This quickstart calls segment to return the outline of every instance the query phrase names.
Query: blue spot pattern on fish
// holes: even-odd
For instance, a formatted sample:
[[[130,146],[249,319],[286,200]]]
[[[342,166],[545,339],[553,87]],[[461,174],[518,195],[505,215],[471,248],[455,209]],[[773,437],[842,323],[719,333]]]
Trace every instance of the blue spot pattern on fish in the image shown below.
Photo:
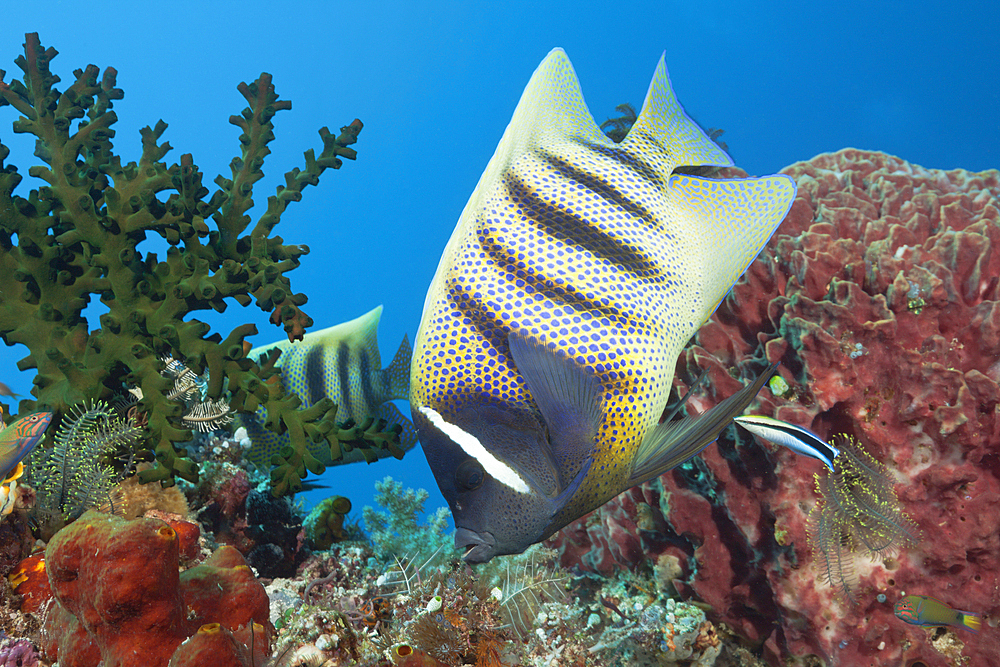
[[[700,451],[745,407],[761,384],[755,383],[709,418],[657,426],[670,391],[678,353],[760,251],[790,206],[795,183],[781,175],[745,180],[710,180],[671,172],[678,165],[732,165],[730,158],[680,109],[661,58],[639,117],[622,143],[616,145],[600,131],[586,107],[574,71],[563,51],[556,49],[545,59],[533,76],[496,151],[449,240],[426,299],[411,374],[411,408],[429,463],[457,521],[457,543],[471,562],[520,551],[627,488],[669,469]]]

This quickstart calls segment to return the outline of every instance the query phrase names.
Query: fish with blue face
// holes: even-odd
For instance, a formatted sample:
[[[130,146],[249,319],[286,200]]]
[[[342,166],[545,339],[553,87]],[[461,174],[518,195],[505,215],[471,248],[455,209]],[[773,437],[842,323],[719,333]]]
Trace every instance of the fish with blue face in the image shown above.
[[[739,180],[710,180],[672,172],[679,165],[732,165],[732,161],[682,110],[673,92],[661,57],[640,115],[624,140],[617,145],[600,131],[584,102],[574,70],[563,50],[555,49],[533,75],[496,150],[446,246],[425,301],[411,372],[410,407],[427,460],[455,518],[456,544],[468,562],[486,562],[496,555],[518,553],[627,489],[671,469],[701,451],[748,405],[773,369],[704,415],[659,424],[669,396],[678,354],[763,247],[790,207],[796,191],[791,177],[779,175]]]
[[[303,408],[307,408],[324,398],[329,398],[338,406],[337,421],[342,423],[350,420],[362,425],[369,417],[385,420],[389,426],[398,424],[402,429],[400,436],[400,450],[407,451],[415,445],[417,438],[413,425],[390,401],[408,398],[411,346],[405,336],[390,365],[382,370],[377,339],[377,331],[382,310],[381,305],[359,318],[318,331],[305,334],[299,342],[284,340],[252,349],[247,356],[256,359],[276,348],[282,351],[275,365],[279,370],[279,380],[285,390],[299,397]],[[283,446],[290,443],[290,436],[286,433],[279,435],[265,428],[267,410],[261,407],[254,414],[238,416],[237,425],[245,427],[253,444],[247,456],[256,466],[265,467],[270,465],[272,455],[280,452]],[[358,448],[343,452],[342,458],[333,461],[329,445],[325,441],[316,443],[309,440],[309,452],[325,465],[336,465],[365,460],[365,450]],[[391,453],[387,448],[374,451],[378,458],[383,458]]]
[[[905,622],[915,625],[924,626],[949,626],[969,630],[978,634],[982,624],[982,619],[980,615],[972,612],[956,610],[940,600],[933,597],[920,595],[908,595],[897,601],[895,605],[894,612],[897,617]]]
[[[5,516],[13,510],[16,497],[17,480],[23,475],[24,469],[23,459],[28,456],[41,440],[53,417],[53,412],[45,411],[32,413],[18,419],[0,430],[0,516]]]

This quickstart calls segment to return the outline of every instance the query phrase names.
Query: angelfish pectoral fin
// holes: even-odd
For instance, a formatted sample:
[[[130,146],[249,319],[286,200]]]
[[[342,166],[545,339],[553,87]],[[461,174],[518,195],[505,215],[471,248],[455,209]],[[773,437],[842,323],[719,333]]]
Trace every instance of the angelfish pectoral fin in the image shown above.
[[[549,348],[539,341],[514,332],[509,335],[508,342],[513,359],[541,413],[548,431],[553,461],[559,473],[562,493],[571,485],[570,480],[579,477],[578,472],[590,457],[602,416],[602,389],[599,379],[572,359]]]
[[[648,432],[636,452],[632,474],[627,485],[635,485],[657,476],[679,465],[695,455],[717,439],[719,435],[736,417],[742,413],[778,367],[774,363],[753,382],[705,413],[696,417],[688,417],[672,422],[663,422]]]
[[[552,499],[550,506],[550,516],[556,517],[563,508],[571,501],[589,472],[593,463],[593,457],[588,457],[584,462],[576,476],[563,490],[556,498]],[[537,541],[546,539],[559,529],[566,525],[567,521],[556,522],[554,519],[542,532],[542,534]]]

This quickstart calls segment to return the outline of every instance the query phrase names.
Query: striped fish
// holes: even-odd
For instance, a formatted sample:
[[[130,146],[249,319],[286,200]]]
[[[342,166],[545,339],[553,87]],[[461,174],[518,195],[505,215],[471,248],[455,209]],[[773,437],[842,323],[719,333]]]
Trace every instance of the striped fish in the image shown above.
[[[840,450],[831,443],[825,442],[818,436],[807,429],[787,422],[763,415],[742,415],[734,418],[734,422],[751,433],[774,443],[785,447],[799,454],[820,460],[830,471],[834,470],[834,459],[840,454]]]
[[[982,624],[982,619],[980,615],[972,612],[956,610],[937,598],[920,595],[908,595],[897,601],[894,610],[895,615],[903,621],[914,625],[927,626],[950,626],[969,630],[978,634]]]
[[[5,480],[17,466],[37,445],[41,440],[53,417],[53,412],[44,411],[32,413],[18,419],[0,430],[0,481]]]
[[[741,180],[708,180],[672,172],[679,165],[732,165],[731,159],[684,113],[673,92],[661,57],[639,117],[623,142],[616,145],[599,130],[584,102],[575,73],[563,50],[556,49],[543,61],[531,79],[509,125],[446,246],[425,301],[411,373],[410,407],[426,456],[456,521],[456,545],[470,562],[483,562],[498,554],[518,553],[628,488],[660,474],[700,452],[749,404],[770,371],[704,416],[658,425],[671,389],[676,360],[683,347],[757,255],[788,210],[796,192],[793,180],[781,175]]]
[[[17,480],[23,475],[24,469],[23,459],[28,456],[41,440],[53,417],[53,412],[46,411],[32,413],[18,419],[0,430],[0,517],[5,516],[13,511],[16,498]]]
[[[299,397],[304,409],[328,396],[338,407],[337,420],[345,423],[349,418],[360,424],[372,416],[403,427],[400,448],[405,451],[413,447],[417,439],[412,423],[389,401],[407,399],[411,348],[405,336],[391,364],[382,370],[377,340],[377,330],[382,310],[381,305],[357,319],[319,331],[305,334],[301,341],[293,342],[286,340],[252,349],[248,355],[254,360],[276,348],[282,351],[275,365],[280,369],[280,381],[285,389]],[[255,464],[264,468],[270,466],[271,456],[291,441],[287,434],[278,435],[264,428],[267,414],[262,406],[252,415],[239,415],[237,422],[246,429],[253,444],[247,456]],[[309,451],[326,466],[365,460],[359,447],[345,453],[340,460],[333,462],[329,446],[325,442],[315,443],[309,441]],[[381,449],[377,452],[379,459],[389,455],[389,451]]]

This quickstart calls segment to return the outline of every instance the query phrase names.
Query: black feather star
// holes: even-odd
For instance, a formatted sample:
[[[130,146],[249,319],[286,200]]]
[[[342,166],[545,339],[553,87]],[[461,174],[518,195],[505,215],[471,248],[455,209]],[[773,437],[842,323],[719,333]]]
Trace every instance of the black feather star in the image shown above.
[[[888,558],[901,548],[918,542],[918,534],[914,522],[901,510],[886,468],[849,436],[838,435],[833,443],[841,452],[834,460],[833,469],[815,475],[816,489],[821,497],[810,512],[809,540],[814,557],[824,571],[826,580],[844,599],[853,602],[857,576],[854,565],[857,552],[864,550],[872,560]]]
[[[29,462],[30,482],[36,491],[37,500],[34,512],[43,523],[56,523],[72,521],[90,508],[105,508],[113,512],[117,511],[120,499],[116,493],[117,486],[132,468],[134,448],[142,431],[131,418],[119,416],[114,409],[100,401],[76,405],[63,419],[56,432],[52,448],[34,451]]]

